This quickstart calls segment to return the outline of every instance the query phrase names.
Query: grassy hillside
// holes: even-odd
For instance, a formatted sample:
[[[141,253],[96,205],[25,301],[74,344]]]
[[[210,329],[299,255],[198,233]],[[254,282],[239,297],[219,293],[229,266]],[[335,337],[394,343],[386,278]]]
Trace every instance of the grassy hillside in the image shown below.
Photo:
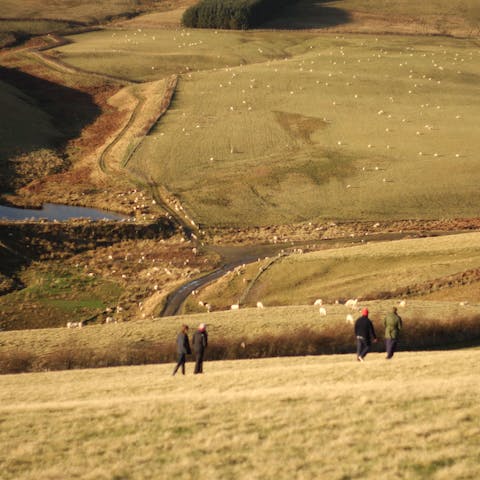
[[[399,354],[389,363],[381,355],[371,354],[365,364],[358,364],[352,356],[312,357],[206,363],[203,377],[192,375],[192,364],[187,365],[187,377],[171,377],[172,365],[5,376],[0,377],[0,416],[2,423],[0,434],[2,478],[16,480],[61,478],[104,479],[190,478],[373,479],[477,478],[480,445],[478,428],[480,384],[478,370],[470,368],[480,361],[479,349],[453,352]]]
[[[412,239],[375,243],[290,256],[281,258],[259,275],[259,264],[248,266],[236,275],[228,276],[205,288],[200,295],[200,299],[217,307],[225,307],[241,299],[246,305],[255,306],[257,301],[262,301],[265,306],[278,305],[312,304],[318,297],[329,303],[350,298],[381,298],[385,296],[398,299],[410,295],[421,297],[437,292],[434,298],[448,300],[451,288],[459,289],[450,300],[477,302],[480,289],[479,278],[473,274],[469,276],[461,273],[480,267],[480,234],[473,233],[432,238]],[[189,311],[199,311],[198,298],[191,297],[185,308]],[[268,264],[264,260],[260,265]]]
[[[1,116],[0,121],[0,190],[4,193],[12,191],[14,187],[19,185],[38,176],[61,170],[66,163],[57,156],[55,150],[63,136],[61,132],[57,129],[51,116],[33,99],[23,92],[8,84],[0,81],[0,103],[2,110],[11,114]]]
[[[131,29],[107,30],[68,37],[74,42],[57,49],[63,60],[76,66],[92,71],[120,76],[139,81],[161,78],[174,73],[187,73],[202,70],[222,69],[227,64],[231,66],[242,64],[261,63],[273,58],[282,58],[288,54],[288,49],[309,37],[308,34],[273,34],[268,32],[252,32],[248,35],[241,32],[214,32],[206,30],[172,30],[135,28]]]
[[[75,37],[75,43],[60,49],[63,59],[83,68],[142,79],[165,75],[174,71],[187,73],[180,81],[171,109],[145,141],[131,162],[132,169],[137,164],[179,197],[198,221],[207,225],[264,225],[316,219],[373,219],[432,218],[476,215],[476,185],[479,179],[475,153],[478,146],[474,121],[480,108],[475,91],[480,73],[477,50],[474,41],[445,38],[387,37],[380,40],[370,36],[337,37],[287,33],[168,32],[150,30],[146,32],[97,32]],[[211,70],[195,72],[198,68]]]
[[[355,348],[352,325],[346,321],[347,313],[357,317],[359,313],[341,305],[325,305],[327,316],[321,316],[317,307],[311,305],[261,308],[243,308],[237,311],[228,311],[152,319],[148,317],[141,320],[100,325],[88,325],[81,329],[51,328],[28,330],[6,331],[2,333],[0,344],[0,372],[36,371],[121,365],[131,365],[171,361],[176,358],[174,341],[182,323],[189,324],[192,334],[199,322],[207,323],[210,336],[209,359],[258,358],[277,356],[352,352]],[[400,349],[411,350],[478,345],[480,334],[478,319],[480,312],[480,304],[462,305],[449,302],[410,300],[400,311],[405,326]],[[381,342],[374,348],[378,351],[383,351],[383,318],[396,302],[392,301],[371,301],[359,303],[363,307],[367,306]],[[64,316],[65,322],[75,320],[75,316],[65,311]],[[97,291],[87,284],[86,289],[91,292],[91,304]],[[74,307],[74,302],[66,300],[63,307]]]
[[[267,23],[266,27],[277,28],[319,28],[341,32],[407,33],[430,34],[451,34],[461,36],[473,35],[478,37],[480,24],[480,8],[477,0],[433,0],[426,2],[417,2],[413,0],[334,0],[330,1],[304,0],[297,0],[286,7],[278,16]]]
[[[23,0],[20,2],[13,0],[2,0],[2,18],[9,19],[42,19],[65,20],[84,22],[94,22],[103,19],[129,13],[136,13],[147,6],[151,6],[154,2],[151,0],[110,0],[99,2],[91,0],[61,0],[53,2],[49,0]]]
[[[4,111],[11,112],[8,116],[0,116],[0,163],[4,163],[6,158],[10,157],[15,151],[20,152],[50,147],[60,135],[58,131],[52,124],[52,119],[32,99],[12,86],[4,82],[0,82],[0,103]]]
[[[100,2],[91,0],[61,0],[53,2],[48,0],[3,0],[0,21],[0,48],[7,45],[29,38],[30,36],[56,32],[66,33],[74,31],[80,27],[87,25],[93,25],[110,20],[116,17],[129,17],[150,9],[154,6],[158,8],[169,2],[165,0],[109,0]]]

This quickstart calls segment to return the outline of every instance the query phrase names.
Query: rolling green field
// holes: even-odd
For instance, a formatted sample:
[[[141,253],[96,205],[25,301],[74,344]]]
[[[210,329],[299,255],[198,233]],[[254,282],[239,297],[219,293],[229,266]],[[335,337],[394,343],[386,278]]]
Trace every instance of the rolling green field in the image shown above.
[[[480,351],[476,349],[453,352],[419,353],[398,353],[390,363],[379,354],[370,354],[364,364],[357,363],[352,356],[310,357],[206,363],[204,376],[192,376],[192,364],[187,364],[187,376],[170,377],[173,365],[152,366],[4,376],[0,377],[0,433],[2,476],[5,480],[80,478],[85,479],[212,478],[258,479],[262,478],[345,479],[476,479],[478,474],[480,431],[478,426],[480,385],[478,370],[471,367],[480,361]]]
[[[132,170],[137,165],[175,194],[198,222],[207,225],[252,225],[283,224],[305,220],[433,218],[476,216],[478,174],[476,120],[480,106],[477,93],[480,71],[476,41],[433,37],[392,36],[379,38],[359,35],[339,36],[306,33],[175,31],[148,30],[144,31],[106,31],[71,37],[76,42],[59,49],[63,60],[86,69],[116,74],[139,80],[161,77],[173,71],[183,73],[170,110],[146,139],[131,161]]]
[[[207,287],[196,297],[190,297],[185,306],[186,311],[203,311],[198,304],[199,299],[218,308],[227,308],[241,299],[244,306],[255,306],[258,300],[266,306],[312,304],[317,298],[331,304],[338,300],[353,298],[382,298],[382,292],[389,293],[388,298],[401,299],[409,287],[418,298],[427,298],[438,289],[437,299],[451,300],[455,304],[468,301],[477,303],[480,293],[480,287],[478,279],[472,283],[448,284],[448,277],[480,267],[480,235],[475,233],[432,238],[412,239],[367,244],[283,257],[274,263],[257,278],[260,266],[266,265],[266,261],[247,266]],[[414,285],[419,285],[419,292],[414,292]],[[443,297],[439,286],[443,282]]]

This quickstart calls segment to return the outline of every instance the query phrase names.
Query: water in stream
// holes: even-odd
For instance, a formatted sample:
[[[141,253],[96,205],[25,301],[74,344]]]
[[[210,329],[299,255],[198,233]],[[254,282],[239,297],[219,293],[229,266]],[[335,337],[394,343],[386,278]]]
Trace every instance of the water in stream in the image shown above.
[[[78,219],[101,220],[127,220],[127,216],[111,212],[91,208],[45,203],[41,209],[27,209],[3,206],[0,205],[0,220],[37,220],[41,219],[63,221],[75,218]]]

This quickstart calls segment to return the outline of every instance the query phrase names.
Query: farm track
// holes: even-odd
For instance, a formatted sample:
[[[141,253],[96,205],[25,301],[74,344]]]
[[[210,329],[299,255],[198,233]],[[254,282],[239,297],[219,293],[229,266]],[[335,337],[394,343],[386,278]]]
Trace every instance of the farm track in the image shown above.
[[[145,98],[141,96],[136,96],[137,100],[137,104],[131,114],[128,121],[119,133],[115,137],[105,148],[100,155],[98,161],[99,167],[102,172],[106,174],[108,170],[106,165],[105,158],[117,143],[122,139],[125,134],[133,124],[138,115],[138,113],[145,104]]]
[[[67,45],[71,42],[65,38],[57,35],[48,35],[47,40],[53,40],[54,43],[52,44],[26,49],[26,52],[47,66],[61,72],[65,72],[70,74],[83,75],[104,80],[119,82],[126,85],[132,85],[140,83],[136,81],[120,77],[105,74],[101,74],[82,69],[68,64],[56,58],[50,56],[44,53],[52,49]]]
[[[161,103],[159,112],[155,117],[150,120],[150,124],[147,130],[135,147],[128,155],[122,163],[122,167],[126,167],[131,159],[138,149],[142,143],[145,137],[148,136],[158,122],[168,110],[170,106],[173,99],[178,82],[178,75],[171,75],[168,81],[165,89],[165,93]],[[138,113],[137,108],[132,116],[133,117]],[[145,98],[143,98],[142,105],[145,103]]]

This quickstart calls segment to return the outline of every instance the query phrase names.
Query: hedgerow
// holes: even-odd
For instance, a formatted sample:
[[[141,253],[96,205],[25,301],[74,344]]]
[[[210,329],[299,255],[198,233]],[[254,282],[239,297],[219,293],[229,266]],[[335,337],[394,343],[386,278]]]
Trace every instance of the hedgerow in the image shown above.
[[[144,340],[140,342],[114,342],[106,348],[77,348],[66,346],[60,347],[46,355],[39,355],[33,352],[23,351],[15,351],[0,353],[0,374],[87,368],[97,368],[174,362],[177,358],[175,341],[167,343]],[[210,337],[206,355],[207,360],[251,359],[286,356],[322,355],[354,353],[356,348],[352,325],[343,324],[332,324],[321,331],[305,328],[290,333],[266,334],[251,337],[221,338]],[[446,318],[436,320],[419,318],[410,320],[401,335],[399,346],[399,351],[406,351],[460,348],[480,345],[480,317],[477,315],[458,319]],[[372,346],[372,351],[384,351],[383,340]],[[376,330],[380,334],[382,330],[382,325],[377,321]]]

